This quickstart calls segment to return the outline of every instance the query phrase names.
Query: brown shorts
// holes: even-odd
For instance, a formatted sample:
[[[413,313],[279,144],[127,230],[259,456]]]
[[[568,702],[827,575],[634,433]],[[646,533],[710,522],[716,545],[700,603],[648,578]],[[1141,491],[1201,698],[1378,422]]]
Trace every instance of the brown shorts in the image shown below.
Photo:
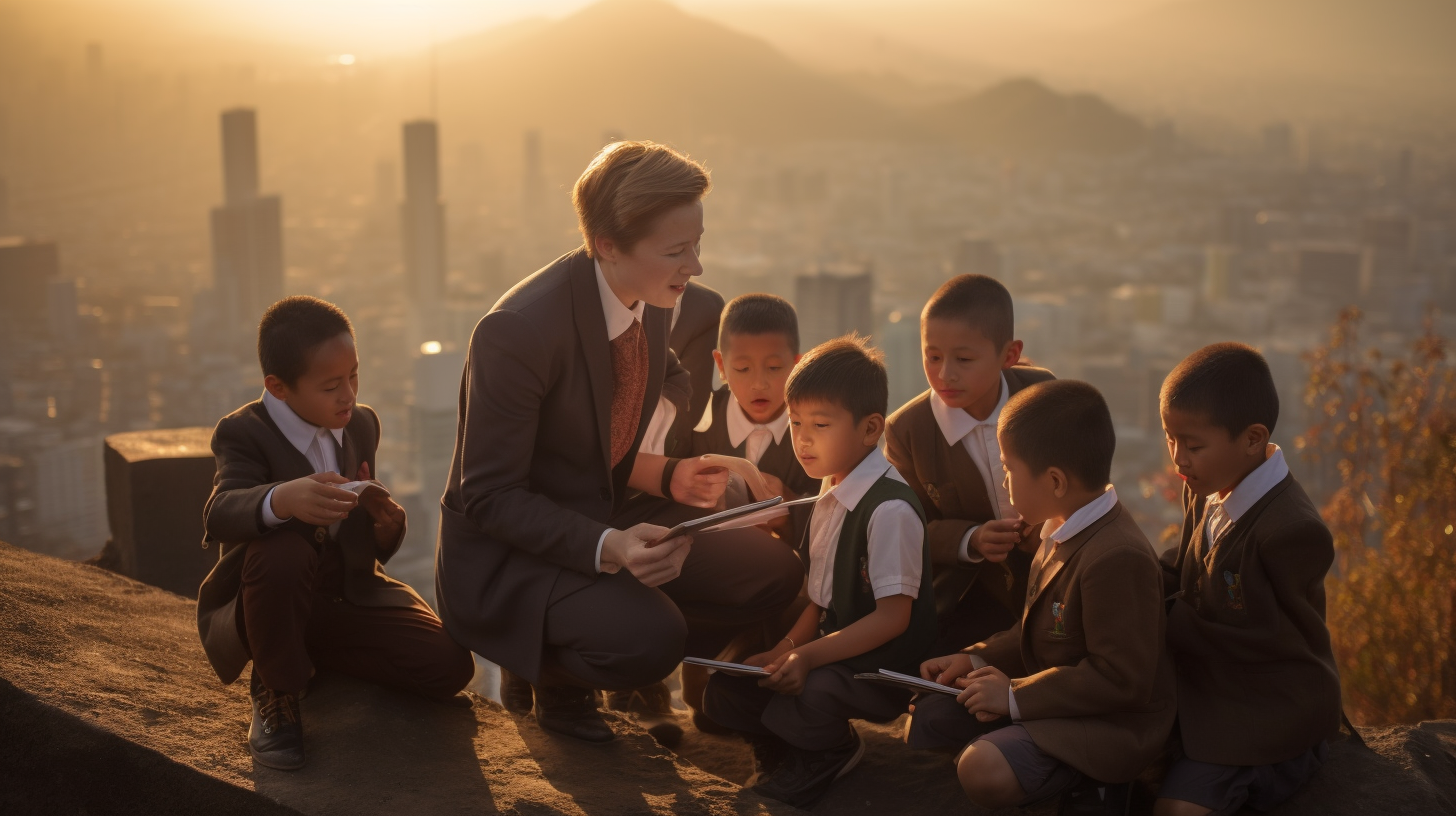
[[[1268,811],[1287,800],[1303,786],[1321,766],[1327,755],[1327,744],[1322,742],[1297,757],[1280,763],[1255,766],[1236,766],[1212,764],[1190,759],[1178,752],[1178,756],[1169,768],[1158,794],[1159,798],[1167,798],[1190,802],[1208,808],[1218,816],[1235,813],[1245,805],[1257,811]]]

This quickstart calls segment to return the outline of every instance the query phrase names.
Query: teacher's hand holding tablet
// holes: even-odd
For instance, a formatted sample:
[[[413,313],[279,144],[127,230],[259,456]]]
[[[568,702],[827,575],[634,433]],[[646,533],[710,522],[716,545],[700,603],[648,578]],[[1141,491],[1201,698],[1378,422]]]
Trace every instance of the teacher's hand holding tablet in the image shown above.
[[[669,528],[643,522],[624,530],[609,530],[601,550],[601,568],[604,573],[615,573],[624,567],[645,586],[655,587],[677,578],[691,547],[692,536],[684,535],[665,540],[652,546]]]

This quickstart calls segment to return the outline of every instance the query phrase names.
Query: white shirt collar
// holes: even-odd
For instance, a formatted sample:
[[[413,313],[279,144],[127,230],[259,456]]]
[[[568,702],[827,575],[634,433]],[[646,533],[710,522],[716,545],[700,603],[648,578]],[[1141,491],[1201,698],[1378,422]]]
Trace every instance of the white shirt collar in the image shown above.
[[[789,421],[786,406],[775,419],[760,425],[749,418],[730,391],[726,412],[726,427],[731,445],[736,448],[757,428],[762,427],[768,429],[773,435],[775,443],[781,442]]]
[[[998,423],[1000,414],[1009,399],[1009,388],[1003,373],[1000,380],[1000,397],[995,409],[985,420],[978,420],[965,410],[951,407],[945,403],[938,393],[932,390],[930,397],[932,412],[947,444],[952,446],[956,444],[981,425],[989,425],[994,429]]]
[[[892,467],[879,448],[875,447],[837,486],[829,487],[827,476],[820,491],[821,496],[831,496],[848,511],[852,511],[877,480]]]
[[[1265,495],[1285,478],[1290,472],[1281,450],[1278,446],[1271,443],[1267,448],[1265,461],[1247,476],[1224,499],[1219,499],[1216,493],[1210,497],[1210,504],[1221,503],[1230,524],[1235,523],[1246,513]]]
[[[642,321],[645,303],[638,300],[631,309],[626,308],[610,287],[605,277],[599,262],[594,261],[595,274],[603,307],[607,330],[608,340],[614,340],[630,328],[633,321]]]
[[[1104,516],[1114,508],[1118,500],[1114,485],[1108,485],[1103,494],[1080,508],[1067,518],[1061,526],[1048,533],[1044,524],[1041,536],[1043,540],[1051,539],[1061,543],[1069,540],[1085,530],[1089,526]]]
[[[327,430],[312,424],[300,417],[286,402],[275,397],[265,390],[262,399],[265,408],[274,422],[290,443],[301,453],[306,454],[314,438],[323,434]],[[344,435],[344,429],[327,429],[331,433],[338,444],[342,447]]]

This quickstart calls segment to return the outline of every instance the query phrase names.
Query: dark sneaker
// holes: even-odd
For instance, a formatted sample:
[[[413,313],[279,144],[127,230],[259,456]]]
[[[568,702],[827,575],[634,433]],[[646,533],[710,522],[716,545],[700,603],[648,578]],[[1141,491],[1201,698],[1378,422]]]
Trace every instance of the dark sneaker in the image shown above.
[[[745,786],[752,787],[767,782],[783,763],[789,748],[788,744],[776,736],[751,735],[746,737],[752,751],[754,765],[753,772]]]
[[[538,724],[544,729],[586,741],[600,743],[613,740],[615,735],[596,708],[596,697],[592,690],[566,686],[541,686],[535,688],[535,710]]]
[[[304,766],[303,737],[298,695],[276,692],[263,686],[254,672],[251,685],[252,721],[248,735],[249,752],[260,765],[280,770],[294,770]]]
[[[1069,791],[1062,796],[1058,811],[1059,816],[1125,816],[1129,813],[1131,794],[1131,785],[1126,783],[1109,785],[1090,781]]]
[[[833,782],[854,768],[863,756],[864,745],[851,726],[849,739],[839,747],[825,751],[807,751],[788,745],[784,761],[767,781],[754,786],[753,790],[761,795],[803,809],[809,809],[823,797]]]

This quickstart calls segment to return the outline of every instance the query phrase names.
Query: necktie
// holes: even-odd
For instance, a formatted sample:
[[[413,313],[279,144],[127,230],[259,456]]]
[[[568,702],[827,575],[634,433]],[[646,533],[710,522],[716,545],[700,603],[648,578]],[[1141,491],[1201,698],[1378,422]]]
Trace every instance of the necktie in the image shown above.
[[[615,468],[626,455],[634,440],[640,423],[646,388],[649,351],[645,332],[640,321],[634,320],[629,328],[611,342],[614,386],[611,404],[610,429],[611,467]]]
[[[1060,542],[1052,538],[1049,547],[1039,550],[1030,571],[1028,587],[1033,594],[1039,589],[1041,574],[1055,553]]]
[[[745,457],[751,462],[757,465],[772,440],[772,433],[768,428],[757,425],[747,438],[745,449]]]
[[[1230,519],[1223,506],[1223,502],[1210,500],[1207,524],[1202,545],[1203,552],[1199,553],[1201,558],[1206,558],[1219,537],[1225,533],[1230,525]]]

